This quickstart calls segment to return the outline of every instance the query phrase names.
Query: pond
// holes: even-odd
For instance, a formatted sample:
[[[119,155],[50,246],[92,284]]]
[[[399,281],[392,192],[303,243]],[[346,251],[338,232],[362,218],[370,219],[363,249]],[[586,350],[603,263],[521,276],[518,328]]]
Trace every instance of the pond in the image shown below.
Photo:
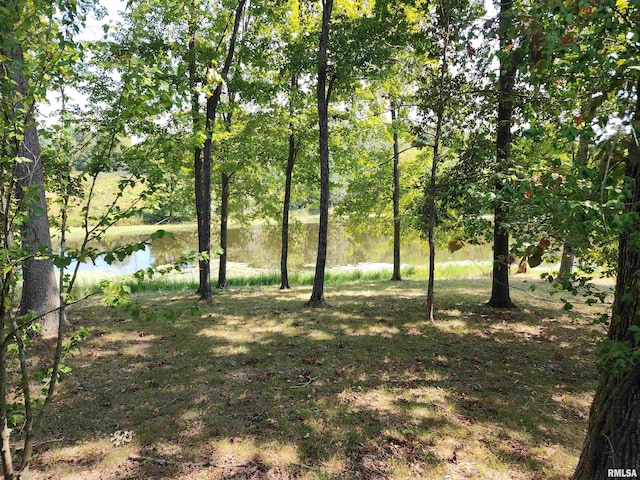
[[[264,225],[229,229],[227,256],[229,277],[266,272],[279,271],[280,262],[281,234],[277,226]],[[330,225],[328,243],[327,268],[335,271],[343,269],[376,270],[392,269],[393,255],[392,238],[366,233],[351,234],[342,224],[335,222]],[[197,249],[197,233],[195,225],[191,230],[179,230],[173,233],[173,238],[166,236],[153,242],[143,251],[136,252],[124,261],[109,265],[101,258],[93,264],[81,264],[80,272],[113,275],[129,274],[152,265],[162,265],[174,263],[180,256]],[[318,223],[292,224],[289,245],[289,272],[313,272],[316,262]],[[486,262],[491,260],[492,254],[491,245],[466,245],[463,249],[452,254],[445,248],[436,250],[436,263],[466,262]],[[415,239],[401,246],[401,260],[403,265],[428,266],[428,243]],[[147,239],[149,235],[111,235],[96,245],[101,251]],[[211,268],[217,273],[218,260],[214,258]],[[212,249],[220,243],[216,237],[212,237]]]

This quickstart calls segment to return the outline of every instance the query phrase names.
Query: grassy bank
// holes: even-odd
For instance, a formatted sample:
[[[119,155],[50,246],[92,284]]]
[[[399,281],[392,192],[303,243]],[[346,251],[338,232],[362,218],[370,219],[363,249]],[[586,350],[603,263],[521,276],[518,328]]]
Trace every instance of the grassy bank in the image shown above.
[[[133,292],[140,293],[145,292],[194,291],[198,288],[197,270],[190,268],[181,273],[175,273],[153,279],[140,282],[133,279],[128,283]],[[471,279],[488,278],[491,267],[490,262],[478,262],[476,263],[460,263],[436,265],[434,277],[438,280]],[[342,267],[334,271],[330,269],[326,272],[325,283],[329,286],[337,286],[354,282],[365,281],[385,281],[391,278],[392,271],[388,269],[369,271],[354,269],[346,270]],[[227,281],[227,287],[252,287],[280,285],[281,281],[280,273],[276,271],[270,272],[257,272],[250,269],[242,275],[230,276]],[[84,273],[79,276],[77,293],[82,294],[95,290],[102,279],[116,280],[117,275],[107,276],[99,273],[91,274]],[[428,276],[428,267],[405,266],[401,271],[402,278],[409,280],[426,280]],[[313,272],[291,272],[289,276],[289,283],[293,286],[309,286],[313,284],[314,276]],[[553,272],[552,266],[541,268],[532,273],[519,275],[515,277],[535,281],[540,278],[540,274],[546,271]],[[217,271],[214,267],[212,271],[212,278],[214,282],[217,277]]]
[[[141,224],[141,219],[138,217],[134,217],[121,224],[110,227],[107,231],[105,237],[110,238],[144,235],[150,235],[160,229],[171,232],[192,231],[197,231],[197,226],[196,222],[174,223],[152,224]],[[84,239],[85,234],[84,229],[78,226],[82,219],[76,218],[70,225],[66,237],[68,242],[78,242]],[[300,210],[292,213],[291,220],[305,224],[318,223],[319,219],[319,215],[311,215],[305,210]],[[257,220],[253,220],[250,225],[255,226],[269,223],[273,224],[273,221]],[[229,223],[229,228],[239,228],[245,226],[231,219]],[[60,234],[59,230],[52,229],[51,234],[54,239],[59,238]]]
[[[202,304],[189,292],[155,292],[134,295],[130,307],[111,309],[92,303],[81,304],[68,312],[72,323],[90,327],[93,333],[81,352],[69,362],[74,372],[64,380],[45,428],[47,443],[39,448],[34,479],[293,479],[502,479],[506,480],[567,479],[577,462],[596,376],[592,361],[594,328],[588,322],[597,309],[579,305],[574,313],[563,312],[561,301],[544,293],[545,284],[539,281],[535,295],[527,292],[531,279],[514,278],[513,298],[521,308],[511,311],[494,311],[484,305],[490,294],[490,279],[438,280],[436,322],[424,322],[425,281],[362,281],[328,285],[326,295],[333,308],[311,310],[304,305],[311,292],[306,285],[282,292],[275,287],[231,289],[217,293],[212,304]],[[136,461],[130,455],[140,455],[154,460]],[[116,431],[133,432],[130,440]]]
[[[143,224],[129,225],[118,225],[110,227],[107,231],[105,237],[110,238],[127,237],[132,236],[145,235],[149,236],[159,230],[165,230],[170,232],[191,231],[195,231],[198,226],[194,223],[182,223],[178,224],[146,225]],[[78,242],[84,239],[85,232],[81,227],[71,226],[66,235],[67,242]],[[60,232],[52,229],[51,233],[54,241],[60,237]]]

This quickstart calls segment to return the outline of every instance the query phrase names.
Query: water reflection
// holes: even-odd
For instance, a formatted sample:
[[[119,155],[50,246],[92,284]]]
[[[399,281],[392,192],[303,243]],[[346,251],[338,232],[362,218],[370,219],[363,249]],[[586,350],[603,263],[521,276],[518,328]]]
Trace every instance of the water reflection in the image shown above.
[[[328,243],[327,268],[354,266],[365,264],[392,264],[394,259],[391,238],[361,233],[355,236],[348,233],[343,225],[334,222],[330,227]],[[276,226],[255,226],[246,228],[230,228],[227,257],[230,265],[242,264],[252,269],[269,270],[278,270],[280,262],[280,229]],[[195,229],[173,232],[173,238],[168,236],[155,240],[143,251],[136,252],[124,261],[109,265],[100,258],[94,264],[82,264],[80,270],[125,274],[153,265],[170,264],[189,252],[197,249],[197,233]],[[312,271],[315,265],[317,249],[318,224],[298,224],[291,227],[289,250],[289,271]],[[491,260],[491,247],[468,245],[463,249],[451,255],[445,248],[437,251],[436,259],[438,263],[472,260],[481,261]],[[428,245],[424,242],[415,240],[401,247],[402,264],[421,266],[428,264]],[[108,236],[96,246],[102,251],[145,240],[149,236],[141,235]],[[219,244],[218,238],[213,236],[212,247]],[[230,268],[230,276],[234,273]]]

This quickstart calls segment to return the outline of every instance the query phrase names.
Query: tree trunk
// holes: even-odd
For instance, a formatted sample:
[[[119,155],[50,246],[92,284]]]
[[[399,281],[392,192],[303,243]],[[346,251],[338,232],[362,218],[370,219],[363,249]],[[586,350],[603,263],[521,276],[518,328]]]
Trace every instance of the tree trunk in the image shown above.
[[[8,427],[6,414],[2,416],[3,418],[1,436],[1,445],[4,479],[14,479],[14,470],[12,460],[12,456],[10,450],[10,435],[11,431]]]
[[[293,118],[295,110],[293,98],[298,87],[298,80],[296,74],[292,72],[289,96],[289,144],[285,183],[285,190],[283,204],[282,231],[281,256],[281,282],[280,289],[290,289],[288,274],[288,255],[289,233],[289,217],[291,196],[292,180],[292,174],[295,164],[299,147],[296,144],[294,125]]]
[[[7,424],[7,403],[8,391],[7,364],[7,348],[5,344],[5,326],[7,318],[10,314],[10,312],[5,311],[4,307],[0,305],[0,317],[2,329],[0,333],[0,427],[0,449],[2,456],[2,463],[4,479],[12,479],[14,474],[12,455],[10,447],[10,431]]]
[[[335,76],[328,80],[328,55],[329,31],[333,4],[333,0],[323,0],[322,25],[319,44],[318,61],[317,100],[319,120],[320,189],[320,215],[317,257],[313,289],[309,304],[313,306],[326,306],[323,294],[327,249],[328,225],[329,191],[329,140],[328,117],[328,107],[331,93],[331,89]]]
[[[572,272],[575,258],[575,251],[569,240],[563,245],[563,249],[558,276],[559,281],[569,278]],[[588,162],[589,150],[589,142],[587,136],[580,135],[577,153],[575,158],[574,165],[582,166],[586,166]],[[597,100],[585,111],[581,112],[583,117],[583,121],[586,125],[590,125],[595,115],[597,108],[604,100]],[[605,98],[604,94],[601,98]]]
[[[282,230],[281,264],[281,282],[280,289],[289,289],[288,270],[287,266],[288,260],[289,226],[289,216],[291,195],[292,177],[292,173],[296,162],[297,148],[295,142],[295,135],[292,130],[289,136],[289,151],[286,169],[285,190],[283,205]]]
[[[18,195],[26,204],[29,213],[28,218],[21,228],[23,248],[29,256],[35,256],[39,250],[50,251],[51,247],[50,230],[44,186],[44,179],[36,127],[30,124],[18,152],[18,156],[31,158],[33,162],[24,162],[16,165]],[[42,325],[42,332],[45,337],[55,337],[58,329],[58,310],[60,306],[60,298],[52,261],[29,258],[23,262],[23,287],[20,308],[20,314],[25,314],[30,311],[34,311],[39,315],[43,315],[40,321]],[[23,195],[23,188],[31,188],[35,198],[28,198],[32,194]]]
[[[210,211],[208,212],[209,218],[207,222],[207,213],[204,183],[204,166],[202,158],[202,150],[201,146],[196,146],[193,153],[194,163],[195,196],[198,231],[198,252],[210,255]],[[196,52],[196,33],[195,4],[191,2],[191,16],[189,24],[188,65],[189,83],[191,94],[191,109],[193,134],[196,138],[200,128],[200,112],[199,93],[197,89]],[[200,259],[198,263],[199,275],[199,286],[197,292],[202,300],[211,300],[210,263],[208,259]]]
[[[228,173],[224,171],[221,174],[221,197],[220,220],[220,246],[222,250],[219,259],[219,264],[217,288],[222,289],[226,288],[227,277],[226,276],[227,265],[228,235],[229,200],[230,192],[230,184],[233,173]],[[235,92],[230,91],[229,94],[229,112],[223,116],[227,132],[231,131],[233,112],[235,101]]]
[[[393,218],[393,253],[394,257],[393,262],[393,271],[391,281],[401,281],[401,268],[400,245],[400,229],[401,227],[399,209],[400,205],[400,190],[399,167],[399,139],[395,124],[397,117],[395,106],[391,105],[391,113],[393,133]]]
[[[506,204],[501,198],[503,189],[502,179],[498,178],[495,188],[496,194],[496,203],[494,211],[494,236],[493,259],[492,292],[488,305],[499,308],[511,308],[516,307],[510,299],[509,282],[509,230],[506,222],[508,211]],[[498,176],[504,173],[507,169],[510,157],[511,139],[511,130],[513,110],[513,90],[515,82],[516,70],[514,63],[510,55],[500,57],[500,70],[498,103],[497,148],[497,159],[496,172]],[[511,42],[508,34],[512,21],[512,0],[501,0],[500,5],[499,23],[500,47],[504,53]]]
[[[202,300],[210,300],[212,296],[210,279],[211,231],[211,142],[208,137],[205,141],[204,150],[201,155],[194,151],[195,189],[197,222],[198,226],[198,252],[205,257],[199,259],[199,287],[198,292]],[[207,138],[212,132],[212,122],[209,116],[210,111],[209,104],[207,100],[207,113],[206,124]]]
[[[609,469],[636,469],[636,474],[640,476],[640,363],[636,357],[622,372],[616,373],[607,368],[601,375],[590,413],[587,435],[573,480],[607,479]],[[633,326],[640,327],[640,255],[639,232],[640,228],[640,147],[637,142],[640,137],[640,78],[636,85],[635,134],[631,139],[625,174],[634,181],[633,196],[627,204],[627,211],[635,215],[635,224],[620,235],[619,242],[617,281],[608,340],[624,344],[637,352],[640,345],[629,328]]]
[[[220,222],[220,246],[222,250],[219,260],[219,267],[217,288],[220,289],[226,288],[227,279],[226,278],[227,254],[228,242],[228,206],[231,175],[223,172],[221,176],[221,199]]]
[[[12,107],[13,121],[17,124],[14,141],[14,154],[18,157],[28,158],[30,162],[15,163],[16,188],[21,210],[28,212],[28,217],[21,226],[22,248],[29,257],[23,263],[23,287],[19,313],[22,315],[32,311],[41,316],[43,337],[53,337],[58,333],[58,310],[60,306],[60,298],[52,260],[37,260],[33,258],[40,250],[51,251],[50,228],[44,186],[44,175],[38,136],[33,117],[33,105],[24,105],[24,99],[30,98],[27,79],[24,73],[24,60],[22,46],[16,45],[10,51],[13,67],[12,77],[15,84],[15,98]]]
[[[219,83],[211,96],[207,98],[205,127],[206,133],[203,152],[201,159],[195,158],[195,174],[196,204],[198,223],[198,234],[199,252],[207,257],[199,262],[200,274],[200,283],[199,292],[202,300],[211,300],[210,267],[210,258],[211,250],[210,245],[211,223],[211,177],[212,155],[212,138],[216,115],[222,92],[222,83]],[[226,80],[232,63],[243,11],[246,0],[239,0],[235,13],[234,26],[230,39],[226,57],[220,76]]]
[[[438,104],[436,108],[437,121],[433,149],[433,157],[429,187],[428,196],[428,232],[429,254],[429,269],[426,311],[427,309],[427,318],[432,321],[434,320],[434,285],[435,263],[435,241],[434,237],[435,231],[436,207],[435,199],[436,195],[436,180],[437,168],[439,160],[439,150],[444,119],[446,97],[445,90],[445,80],[448,69],[448,47],[450,35],[450,13],[449,6],[441,4],[443,25],[444,29],[443,48],[441,54],[441,61],[438,85],[439,93]]]
[[[563,248],[559,270],[558,276],[558,280],[561,281],[565,279],[568,279],[572,272],[573,267],[575,259],[575,255],[573,247],[569,242],[564,242]]]

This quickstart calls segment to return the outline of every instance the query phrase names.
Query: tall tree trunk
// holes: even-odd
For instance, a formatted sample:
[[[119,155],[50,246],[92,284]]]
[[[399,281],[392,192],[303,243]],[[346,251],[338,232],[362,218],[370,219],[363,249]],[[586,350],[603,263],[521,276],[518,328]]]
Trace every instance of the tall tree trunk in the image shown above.
[[[396,108],[392,103],[391,108],[391,113],[393,133],[393,223],[393,271],[391,281],[401,281],[400,235],[401,226],[399,208],[400,210],[400,189],[399,166],[399,140],[395,122],[397,118]]]
[[[221,197],[220,220],[220,246],[222,250],[219,259],[219,264],[217,288],[222,289],[226,288],[227,277],[226,276],[227,267],[228,233],[229,200],[230,192],[230,184],[233,173],[228,173],[224,171],[221,174]],[[229,112],[223,116],[227,132],[231,131],[233,112],[235,101],[235,92],[229,92]]]
[[[286,169],[285,190],[284,194],[283,207],[282,227],[281,258],[280,264],[281,270],[281,282],[280,289],[289,289],[290,287],[288,276],[288,256],[289,234],[289,217],[291,197],[292,175],[293,169],[295,165],[296,157],[295,135],[292,132],[289,137],[289,151]]]
[[[193,151],[196,211],[198,230],[198,252],[203,253],[210,253],[210,224],[207,220],[205,189],[203,184],[204,176],[201,146],[195,146]],[[199,93],[197,89],[197,64],[196,41],[197,31],[195,14],[196,6],[192,0],[189,25],[188,63],[189,81],[191,96],[191,110],[193,134],[195,138],[199,132],[201,119],[199,97]],[[198,263],[199,275],[199,286],[197,292],[203,300],[211,300],[211,292],[210,269],[208,259],[200,259]]]
[[[575,251],[571,242],[564,242],[558,276],[559,281],[569,278],[572,272],[575,258]],[[574,165],[579,166],[586,166],[588,162],[589,152],[589,140],[585,135],[581,135],[579,139],[578,148],[574,161]],[[605,95],[601,95],[602,99],[598,98],[589,100],[591,103],[589,107],[581,112],[584,124],[589,128],[597,110],[606,97]]]
[[[329,195],[329,144],[328,109],[332,86],[336,76],[328,77],[328,53],[329,33],[333,4],[333,0],[322,0],[322,26],[320,35],[318,55],[317,98],[319,121],[319,145],[320,167],[320,219],[319,226],[317,259],[312,294],[308,304],[315,306],[322,306],[326,305],[324,298],[324,285],[327,249],[328,225]]]
[[[41,316],[42,331],[44,337],[54,337],[58,332],[58,310],[60,306],[60,298],[52,261],[33,259],[40,250],[51,251],[50,229],[44,185],[44,175],[38,136],[33,116],[33,103],[25,106],[24,99],[30,99],[28,81],[24,72],[24,57],[21,45],[13,45],[8,52],[12,62],[12,75],[15,88],[11,115],[16,125],[13,140],[13,153],[18,157],[28,158],[29,162],[16,163],[15,170],[17,196],[20,200],[20,208],[28,214],[27,218],[21,226],[22,248],[29,257],[23,263],[23,286],[19,312],[21,315],[32,311]]]
[[[12,330],[11,313],[12,306],[9,301],[11,293],[11,280],[14,273],[10,270],[0,275],[0,430],[0,444],[1,458],[4,478],[11,479],[14,473],[10,439],[10,433],[7,420],[7,402],[9,390],[7,371],[7,333]],[[4,177],[7,172],[0,168],[0,208],[1,230],[0,238],[3,250],[8,251],[11,245],[11,233],[10,216],[8,210],[10,202],[4,187]],[[5,155],[3,142],[1,154]]]
[[[281,259],[280,263],[281,269],[281,282],[280,289],[289,289],[290,287],[288,276],[288,256],[289,234],[289,218],[291,197],[292,179],[292,173],[296,162],[297,150],[295,139],[295,135],[292,131],[289,136],[289,151],[286,169],[285,188],[283,204],[282,231],[281,254]]]
[[[503,186],[502,179],[498,178],[495,186],[496,198],[496,203],[494,211],[494,233],[492,291],[489,306],[500,308],[511,308],[516,307],[510,299],[509,280],[509,230],[507,224],[508,209],[502,198]],[[515,83],[516,69],[511,55],[502,55],[500,61],[499,94],[498,98],[497,155],[496,175],[500,176],[506,171],[510,159],[511,139],[511,130],[513,110],[513,91]],[[512,23],[512,0],[501,0],[500,4],[499,23],[500,49],[505,52],[512,41],[509,37],[508,33]]]
[[[427,309],[427,318],[432,321],[434,320],[434,285],[435,263],[435,241],[434,237],[435,231],[436,208],[435,207],[437,166],[439,161],[439,150],[443,124],[446,98],[445,91],[445,80],[448,69],[448,61],[447,57],[450,31],[450,12],[449,5],[445,5],[443,1],[440,6],[444,23],[444,35],[439,80],[438,85],[439,93],[438,104],[436,108],[437,121],[433,149],[433,157],[429,187],[428,196],[428,232],[429,254],[429,268],[426,311]]]
[[[220,245],[222,252],[219,257],[219,266],[217,288],[220,289],[226,288],[226,284],[227,280],[226,275],[228,242],[228,205],[229,199],[231,174],[224,172],[221,175],[221,198],[220,221]]]
[[[196,206],[198,221],[198,236],[199,252],[207,257],[200,262],[200,281],[199,292],[202,299],[207,300],[211,299],[210,269],[210,260],[211,250],[210,245],[211,223],[211,177],[212,155],[212,138],[216,115],[222,92],[222,83],[219,83],[211,96],[207,98],[205,127],[206,133],[203,154],[200,159],[195,158],[195,172]],[[233,28],[224,64],[220,74],[223,79],[227,78],[233,59],[244,7],[247,0],[239,0],[236,8]]]
[[[8,317],[11,314],[5,310],[4,306],[0,305],[0,317],[2,330],[0,333],[0,425],[0,448],[2,459],[3,474],[5,479],[12,479],[14,475],[14,470],[11,449],[10,436],[11,430],[8,428],[7,417],[8,380],[7,375],[7,347],[5,344],[5,329]]]
[[[289,233],[289,218],[293,170],[295,165],[299,148],[296,141],[293,118],[295,110],[293,97],[298,87],[298,82],[296,74],[292,72],[289,96],[289,128],[288,155],[286,169],[285,188],[283,204],[283,210],[281,240],[281,259],[280,263],[281,269],[281,282],[280,289],[290,289],[288,275],[288,255]]]
[[[636,475],[640,475],[640,363],[636,357],[622,372],[614,373],[609,369],[602,372],[590,412],[587,435],[573,480],[607,479],[609,469],[636,469]],[[635,215],[635,224],[622,233],[619,240],[617,282],[608,337],[609,341],[622,343],[637,351],[640,347],[640,343],[634,338],[634,332],[629,330],[631,326],[640,327],[640,221],[640,147],[637,142],[640,137],[640,78],[636,84],[635,133],[631,138],[625,174],[634,181],[633,196],[627,204],[627,211]]]
[[[34,256],[43,248],[48,252],[51,248],[50,227],[49,223],[44,186],[44,178],[36,128],[32,123],[28,128],[23,141],[18,151],[18,156],[30,158],[34,161],[16,164],[16,172],[18,179],[18,196],[22,195],[23,187],[33,189],[36,198],[27,198],[32,194],[27,194],[24,199],[28,207],[28,219],[21,228],[23,248],[29,256]],[[58,310],[60,306],[60,298],[52,261],[29,258],[23,262],[23,285],[20,309],[20,314],[25,314],[30,311],[34,311],[39,315],[43,315],[40,321],[42,325],[42,332],[45,337],[54,337],[58,330]]]

